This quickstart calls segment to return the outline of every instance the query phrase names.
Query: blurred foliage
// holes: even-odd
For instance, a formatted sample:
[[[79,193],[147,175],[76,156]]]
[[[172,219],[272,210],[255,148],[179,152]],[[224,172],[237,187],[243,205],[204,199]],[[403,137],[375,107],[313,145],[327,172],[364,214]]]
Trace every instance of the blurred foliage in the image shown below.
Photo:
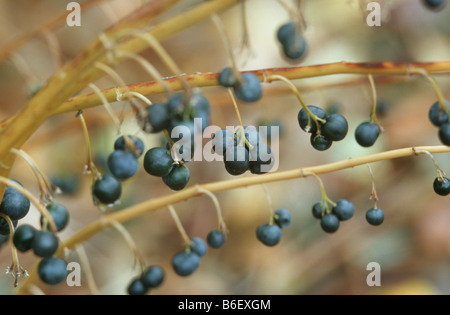
[[[450,294],[450,218],[449,199],[435,195],[431,186],[436,175],[432,161],[426,156],[375,163],[372,167],[381,207],[386,215],[385,223],[377,228],[365,223],[364,212],[374,204],[369,198],[372,184],[368,167],[360,167],[322,176],[329,197],[335,200],[345,198],[355,203],[357,213],[353,219],[344,223],[336,234],[326,235],[311,214],[311,206],[320,199],[320,188],[314,178],[303,179],[267,184],[274,208],[288,208],[294,217],[291,226],[284,231],[282,243],[273,248],[267,248],[255,239],[256,227],[268,219],[268,202],[263,188],[258,186],[218,193],[230,234],[224,247],[219,250],[210,249],[196,273],[188,278],[179,278],[171,269],[170,260],[182,247],[182,240],[167,210],[161,209],[125,224],[148,264],[160,264],[166,271],[166,281],[152,294]],[[338,75],[297,81],[306,102],[326,108],[330,104],[338,104],[337,110],[348,118],[350,127],[349,136],[325,152],[315,152],[309,144],[309,137],[300,130],[296,118],[300,106],[295,97],[282,86],[275,83],[264,85],[264,98],[256,104],[240,106],[244,125],[279,123],[283,129],[280,145],[280,170],[316,165],[401,147],[440,144],[435,129],[428,121],[427,112],[436,97],[428,82],[419,76],[377,83],[378,96],[387,103],[381,122],[386,130],[374,147],[369,149],[359,148],[352,136],[357,124],[369,118],[371,102],[370,85],[363,80],[352,84],[353,76]],[[361,9],[359,1],[305,0],[302,6],[307,26],[305,33],[309,46],[308,55],[299,65],[306,65],[343,61],[437,61],[449,59],[450,6],[440,12],[430,12],[417,0],[380,1],[384,16],[381,27],[369,27],[365,22],[367,11]],[[81,126],[74,113],[52,118],[39,129],[24,148],[50,177],[68,179],[66,192],[57,199],[70,210],[71,222],[61,236],[63,240],[102,214],[92,204],[89,176],[83,174],[86,155]],[[275,37],[276,29],[290,18],[276,0],[247,0],[247,11],[250,46],[241,50],[243,30],[238,6],[221,14],[231,40],[241,71],[294,65],[282,57]],[[22,61],[22,74],[9,59],[0,64],[0,118],[7,118],[21,109],[29,96],[55,72],[55,61],[43,38],[35,38],[16,51],[16,63]],[[132,254],[119,234],[113,230],[106,230],[83,243],[101,294],[122,294],[137,271]],[[227,63],[228,58],[216,29],[210,20],[206,20],[162,42],[184,73],[220,71]],[[137,8],[143,1],[112,0],[83,13],[81,28],[70,28],[63,25],[54,32],[65,61],[71,59],[86,45],[116,20]],[[64,11],[68,1],[52,0],[1,0],[0,5],[0,48],[25,31],[32,29]],[[217,221],[213,203],[205,196],[175,205],[188,234],[205,238]],[[101,107],[85,111],[95,153],[99,162],[112,151],[117,134],[105,110]],[[171,192],[156,178],[152,178],[141,169],[138,175],[125,183],[122,201],[113,211]],[[202,89],[212,106],[212,123],[221,127],[239,124],[226,90],[218,87]],[[191,185],[222,180],[230,178],[221,163],[191,162]],[[148,149],[160,143],[159,136],[142,134],[121,102],[113,105],[119,114],[124,113],[124,128],[128,133],[142,136]],[[38,187],[30,169],[23,161],[17,160],[11,175],[31,191],[38,194]],[[117,69],[127,83],[134,83],[152,80],[145,71],[133,62],[126,62]],[[382,286],[378,288],[367,287],[368,262],[379,262],[382,269]],[[81,287],[47,287],[38,282],[45,293],[68,294],[90,293],[84,277]],[[153,52],[149,50],[142,54],[165,76],[171,74]],[[12,279],[5,275],[0,278],[0,294],[13,293]],[[0,252],[0,268],[6,268],[11,262],[9,245],[4,245]],[[449,76],[435,76],[445,96],[450,97]],[[37,259],[31,254],[20,254],[21,265],[29,269]],[[435,158],[443,169],[450,172],[450,160],[446,154]],[[24,222],[38,226],[38,212],[33,210]],[[113,86],[114,82],[106,77],[95,84],[104,88]],[[199,2],[187,0],[165,16]],[[77,253],[69,253],[68,260],[78,261]],[[165,99],[164,94],[150,98],[155,102]]]

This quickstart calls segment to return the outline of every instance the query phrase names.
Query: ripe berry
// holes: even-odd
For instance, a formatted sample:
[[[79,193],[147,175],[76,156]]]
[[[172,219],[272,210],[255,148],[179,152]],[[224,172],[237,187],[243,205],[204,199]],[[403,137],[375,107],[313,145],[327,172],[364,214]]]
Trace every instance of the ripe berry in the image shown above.
[[[443,176],[443,181],[441,177],[437,177],[434,181],[433,185],[434,191],[438,194],[442,196],[446,196],[450,194],[450,181],[448,178],[444,177]]]
[[[290,212],[286,209],[277,209],[274,213],[274,220],[275,224],[279,226],[281,228],[286,228],[290,225],[291,221],[291,216]]]
[[[21,252],[25,252],[31,249],[32,247],[32,242],[36,233],[36,231],[34,227],[30,225],[26,224],[19,226],[15,231],[14,235],[13,236],[13,241],[15,248]]]
[[[282,232],[280,227],[277,225],[266,224],[268,223],[264,224],[263,224],[258,227],[256,233],[257,239],[267,246],[274,246],[278,244],[281,240],[282,236]]]
[[[316,134],[317,132],[317,127],[315,123],[312,118],[307,118],[309,117],[306,111],[303,108],[299,111],[298,116],[298,121],[300,126],[304,131],[309,133]],[[322,119],[326,119],[327,115],[325,111],[321,108],[317,107],[318,106],[309,105],[308,108],[317,118]],[[320,127],[323,124],[319,123]]]
[[[230,174],[235,176],[240,175],[244,173],[248,170],[250,162],[249,159],[249,152],[244,146],[236,145],[234,146],[228,147],[224,154],[224,162],[226,171]]]
[[[181,276],[186,276],[190,275],[194,272],[196,271],[199,266],[200,262],[200,258],[196,253],[192,252],[189,252],[183,251],[178,253],[173,257],[172,261],[172,265],[176,273]]]
[[[449,122],[441,125],[439,129],[439,137],[441,141],[444,145],[450,146],[450,122]]]
[[[181,190],[186,187],[189,181],[190,177],[190,173],[188,168],[184,165],[174,165],[168,174],[162,176],[163,181],[167,186],[173,190],[177,191]]]
[[[249,151],[249,155],[250,163],[249,168],[252,174],[261,174],[266,173],[272,169],[275,158],[269,146],[261,142],[259,144]]]
[[[366,213],[366,219],[369,224],[376,226],[381,225],[384,221],[384,213],[381,209],[375,208],[371,208],[373,209],[369,209]]]
[[[221,230],[215,229],[211,231],[210,231],[207,236],[207,242],[210,247],[217,249],[221,247],[224,243],[225,241],[225,236],[223,231]]]
[[[151,288],[155,288],[161,285],[164,279],[165,275],[164,270],[159,266],[153,265],[155,266],[151,266],[144,271],[140,278],[142,282],[147,289]]]
[[[288,39],[293,36],[296,32],[297,24],[294,22],[289,22],[284,24],[280,27],[279,28],[277,32],[277,38],[279,42],[283,45],[285,45]]]
[[[51,176],[51,182],[60,189],[62,193],[71,194],[72,194],[76,193],[80,186],[80,180],[78,176],[74,174],[66,173],[68,174],[62,173],[64,174],[59,174]]]
[[[229,146],[235,144],[235,141],[234,136],[235,136],[234,132],[228,129],[220,129],[213,134],[212,141],[212,148],[214,152],[218,154],[223,155],[226,150],[227,146]]]
[[[332,141],[340,141],[344,139],[347,134],[348,130],[348,123],[345,117],[339,114],[332,114],[327,118],[326,122],[322,127],[321,134],[325,137]]]
[[[143,161],[143,165],[146,172],[151,175],[161,177],[168,174],[172,167],[174,161],[170,153],[166,148],[157,147],[149,150],[145,155]]]
[[[41,280],[45,283],[49,285],[56,285],[62,282],[66,279],[67,273],[67,263],[63,259],[55,257],[50,258],[43,258],[40,262],[38,266],[38,274]]]
[[[283,49],[284,55],[288,58],[292,60],[297,60],[301,58],[305,55],[307,48],[307,44],[306,40],[303,36],[299,34],[295,34],[294,36],[288,38],[285,43],[282,47]]]
[[[92,191],[95,203],[99,202],[106,205],[113,204],[119,199],[122,193],[122,187],[120,182],[112,176],[106,173],[102,178],[97,180],[92,187]]]
[[[423,4],[430,9],[435,10],[437,11],[442,9],[447,3],[447,0],[423,0]]]
[[[30,207],[30,201],[21,193],[12,187],[8,185],[5,190],[4,195],[2,201],[0,205],[0,212],[8,216],[13,220],[20,220],[28,214]]]
[[[157,133],[167,128],[169,121],[169,111],[166,105],[162,104],[155,103],[147,107],[146,109],[148,113],[148,118],[144,130],[149,133]]]
[[[337,231],[340,225],[340,223],[339,219],[335,214],[331,213],[329,214],[325,214],[321,219],[321,226],[324,231],[328,233],[333,233]]]
[[[128,135],[126,140],[124,136],[121,136],[115,141],[114,146],[114,150],[129,151],[133,153],[134,153],[135,157],[138,158],[144,153],[145,147],[145,146],[142,140],[138,137],[130,135]]]
[[[55,202],[49,203],[46,207],[53,219],[57,228],[58,232],[62,231],[67,225],[69,221],[69,213],[65,207]],[[40,222],[41,226],[43,225],[44,221],[44,217],[42,216],[41,215]]]
[[[378,125],[374,123],[368,122],[364,122],[359,125],[355,131],[355,136],[356,140],[361,146],[365,147],[369,147],[375,144],[376,141],[380,133],[380,129]]]
[[[439,127],[443,124],[449,122],[449,117],[446,111],[442,109],[439,102],[437,100],[431,107],[428,114],[429,118],[432,124],[438,127]],[[445,101],[448,108],[450,108],[450,102]]]
[[[240,78],[240,79],[234,87],[235,96],[239,99],[246,102],[254,102],[260,99],[262,95],[262,90],[261,83],[258,77],[251,73],[244,73]]]
[[[40,257],[50,257],[54,255],[58,249],[59,245],[58,239],[53,232],[45,231],[37,231],[32,241],[32,247],[34,254]]]
[[[313,217],[317,218],[315,219],[320,219],[323,217],[325,209],[325,203],[321,201],[314,204],[312,208]]]
[[[290,59],[296,60],[304,56],[307,48],[307,43],[304,37],[299,33],[298,25],[294,22],[289,22],[284,24],[278,29],[277,34],[277,38],[282,47],[285,56]]]
[[[148,289],[144,284],[141,278],[134,278],[128,286],[127,291],[129,295],[144,295],[147,293]]]
[[[354,206],[352,203],[346,200],[339,200],[335,203],[337,204],[332,209],[332,213],[333,213],[338,217],[340,221],[344,221],[348,220],[353,217],[355,211]]]
[[[323,151],[327,150],[331,147],[333,142],[329,139],[321,135],[312,134],[310,138],[310,142],[313,147],[314,148],[319,151]]]
[[[0,217],[0,235],[9,235],[10,233],[10,228],[8,223],[7,220],[2,217]],[[16,227],[18,223],[18,220],[13,220],[12,222],[14,227]]]
[[[115,150],[108,156],[107,162],[109,169],[114,177],[120,180],[126,180],[132,177],[137,173],[139,166],[138,161],[133,153],[125,151],[119,150]]]
[[[203,257],[207,252],[207,247],[205,242],[199,237],[195,237],[191,239],[192,243],[192,244],[190,247],[191,251],[192,251],[198,255],[199,257]]]
[[[228,87],[234,87],[237,82],[237,79],[232,68],[230,67],[226,67],[220,72],[218,77],[218,81],[221,86]]]

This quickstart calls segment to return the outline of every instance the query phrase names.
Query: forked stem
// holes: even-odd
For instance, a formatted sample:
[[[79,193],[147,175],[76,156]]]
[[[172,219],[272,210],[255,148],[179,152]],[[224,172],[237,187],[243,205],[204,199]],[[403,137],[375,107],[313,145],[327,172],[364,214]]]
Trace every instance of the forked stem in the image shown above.
[[[302,177],[308,176],[312,176],[318,181],[321,191],[322,196],[321,200],[324,205],[324,210],[325,214],[330,213],[331,213],[331,209],[329,206],[329,204],[333,206],[333,207],[336,206],[336,203],[328,197],[325,187],[322,180],[321,179],[318,175],[313,172],[301,172]]]
[[[307,126],[310,126],[311,122],[311,118],[316,125],[317,129],[317,134],[320,134],[320,123],[322,123],[326,122],[322,119],[316,116],[309,108],[304,101],[299,91],[295,85],[288,79],[285,77],[281,75],[271,75],[266,77],[267,82],[271,83],[270,82],[278,80],[284,82],[291,90],[295,95],[303,108],[307,114],[308,118],[308,122]]]

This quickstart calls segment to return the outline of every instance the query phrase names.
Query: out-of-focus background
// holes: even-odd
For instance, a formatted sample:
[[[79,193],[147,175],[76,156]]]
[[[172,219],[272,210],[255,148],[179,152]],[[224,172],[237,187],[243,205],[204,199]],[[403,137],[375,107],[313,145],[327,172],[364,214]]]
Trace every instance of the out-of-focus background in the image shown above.
[[[151,294],[450,294],[450,198],[436,195],[432,186],[436,173],[432,160],[424,156],[375,163],[371,165],[379,198],[378,206],[386,212],[385,224],[374,228],[365,221],[365,212],[374,205],[370,197],[372,185],[369,169],[364,166],[320,176],[331,200],[348,199],[356,206],[356,216],[342,225],[337,233],[330,235],[323,232],[311,213],[311,206],[321,198],[319,186],[314,177],[267,184],[274,208],[287,208],[292,214],[292,225],[284,230],[281,243],[272,248],[262,245],[255,237],[256,227],[268,220],[268,200],[262,185],[217,193],[230,234],[225,245],[219,250],[210,249],[193,275],[182,279],[173,272],[170,262],[173,255],[182,249],[182,240],[166,208],[161,209],[124,224],[134,239],[147,264],[160,264],[166,271],[165,283]],[[379,1],[383,15],[381,27],[369,27],[366,23],[366,1],[336,0],[302,1],[302,12],[307,25],[304,33],[308,43],[308,55],[296,64],[283,59],[275,35],[278,28],[290,19],[286,10],[276,0],[248,0],[246,10],[250,46],[242,48],[243,25],[239,5],[221,13],[240,70],[247,70],[348,61],[442,61],[450,58],[450,6],[437,13],[426,8],[419,0]],[[282,83],[264,84],[264,97],[254,105],[239,103],[243,121],[245,125],[281,124],[279,171],[322,164],[403,147],[440,144],[436,129],[428,120],[428,109],[437,98],[429,82],[422,77],[376,78],[378,97],[388,105],[379,119],[385,130],[373,148],[359,147],[353,136],[355,126],[369,118],[372,97],[366,76],[337,75],[295,81],[307,103],[325,108],[334,103],[349,122],[350,130],[346,139],[324,152],[315,151],[310,145],[308,136],[299,128],[296,117],[301,105]],[[107,28],[148,1],[110,0],[82,12],[82,26],[70,28],[64,24],[45,36],[35,37],[20,46],[10,58],[0,63],[0,119],[5,119],[21,110],[35,89],[46,81],[60,65],[72,58]],[[86,157],[86,148],[80,123],[71,112],[49,119],[26,144],[24,149],[49,177],[65,181],[68,191],[56,198],[70,210],[71,222],[61,234],[63,240],[102,215],[92,202],[90,190],[91,176],[83,174]],[[125,294],[128,283],[138,272],[132,254],[121,236],[113,229],[107,229],[83,243],[100,294]],[[217,72],[228,65],[228,56],[212,20],[205,20],[163,41],[164,46],[184,73]],[[69,0],[0,0],[0,49],[25,32],[35,29],[63,13]],[[218,224],[213,202],[205,196],[174,205],[188,234],[204,238]],[[112,150],[117,133],[103,106],[85,111],[98,167]],[[125,183],[121,205],[109,211],[115,211],[171,192],[159,179],[146,174],[142,167],[137,176]],[[222,127],[239,124],[226,90],[218,86],[201,89],[212,105],[212,124]],[[190,162],[191,185],[231,179],[221,163]],[[153,80],[138,64],[129,61],[116,68],[128,84]],[[11,175],[38,196],[39,190],[30,167],[18,158]],[[84,276],[81,287],[69,287],[64,284],[52,287],[36,282],[41,291],[50,294],[89,294],[89,289]],[[124,130],[142,137],[148,149],[159,144],[160,135],[144,135],[126,110]],[[381,287],[373,288],[366,284],[367,266],[372,261],[381,265]],[[0,273],[0,294],[14,294],[12,276]],[[172,74],[149,49],[142,54],[165,76]],[[0,251],[0,271],[11,264],[10,245],[5,243]],[[31,253],[18,254],[22,266],[31,269],[38,259]],[[435,79],[446,97],[450,97],[448,75],[436,75]],[[161,20],[200,2],[187,0],[163,16]],[[450,160],[448,154],[434,155],[442,169],[450,173]],[[39,215],[35,208],[20,222],[39,226]],[[95,83],[102,88],[114,86],[114,82],[106,77]],[[75,250],[65,258],[69,261],[80,261]],[[119,115],[126,105],[114,102],[113,106]],[[150,96],[153,102],[164,101],[165,95]]]

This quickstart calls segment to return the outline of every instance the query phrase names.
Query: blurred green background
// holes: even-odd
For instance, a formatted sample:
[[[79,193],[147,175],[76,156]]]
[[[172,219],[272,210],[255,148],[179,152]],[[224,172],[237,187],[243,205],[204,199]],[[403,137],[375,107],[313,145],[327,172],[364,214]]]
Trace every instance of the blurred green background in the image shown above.
[[[256,227],[267,221],[269,205],[263,187],[257,186],[217,193],[230,233],[226,244],[219,250],[210,249],[196,273],[188,278],[180,278],[171,270],[170,259],[184,246],[167,209],[160,209],[125,224],[148,265],[159,264],[166,270],[166,281],[153,294],[450,294],[450,198],[435,195],[432,186],[436,173],[431,159],[424,156],[375,163],[371,165],[379,198],[379,206],[386,213],[385,223],[379,227],[369,226],[364,217],[366,211],[374,205],[370,198],[372,181],[368,168],[364,166],[320,176],[331,200],[347,199],[353,202],[357,211],[353,219],[342,224],[338,232],[332,235],[325,234],[311,214],[311,206],[321,198],[319,186],[314,177],[267,184],[275,208],[289,208],[293,218],[291,226],[284,231],[282,243],[270,249],[258,242],[255,235]],[[304,0],[301,7],[307,26],[305,33],[309,46],[306,58],[295,64],[282,58],[275,35],[277,30],[290,17],[276,0],[247,0],[247,18],[250,46],[241,49],[243,30],[239,5],[221,13],[240,69],[247,70],[348,61],[441,61],[450,59],[450,6],[439,12],[429,11],[417,0],[379,1],[383,15],[381,28],[366,25],[366,1],[334,0]],[[301,105],[282,83],[264,84],[264,98],[254,104],[239,104],[244,124],[257,126],[260,121],[278,121],[283,128],[280,144],[280,171],[322,164],[403,147],[440,144],[436,129],[428,120],[428,110],[437,97],[428,81],[417,76],[395,78],[376,77],[378,97],[388,104],[386,113],[379,118],[386,131],[371,149],[359,147],[353,137],[355,126],[369,118],[372,97],[366,76],[337,75],[295,81],[307,103],[322,107],[335,103],[350,123],[349,136],[325,152],[315,151],[310,145],[308,136],[299,128],[296,117]],[[14,57],[0,63],[0,119],[4,119],[19,111],[26,103],[32,90],[47,80],[59,65],[53,54],[59,51],[62,63],[71,59],[116,20],[130,13],[146,1],[111,0],[84,12],[81,27],[72,28],[62,25],[53,33],[61,49],[52,51],[44,38],[35,37],[15,51]],[[86,148],[80,123],[72,113],[49,119],[27,143],[24,149],[49,176],[73,175],[79,181],[75,192],[58,196],[57,200],[69,208],[71,223],[61,234],[63,241],[102,214],[93,205],[90,190],[90,176],[83,174]],[[132,254],[117,231],[109,228],[83,243],[100,294],[124,294],[129,281],[138,273]],[[184,73],[217,72],[228,65],[228,57],[212,20],[205,20],[161,42]],[[0,47],[62,13],[70,1],[52,0],[0,0]],[[174,205],[189,236],[205,237],[218,223],[213,203],[205,196]],[[112,150],[117,133],[103,107],[84,111],[99,167]],[[125,183],[121,205],[110,211],[116,211],[152,198],[172,193],[160,180],[148,175],[141,169],[138,175]],[[239,124],[227,91],[219,86],[201,89],[212,105],[212,124],[222,127]],[[190,186],[233,178],[225,170],[222,163],[190,162]],[[114,103],[114,109],[125,117],[124,127],[129,133],[142,136],[148,149],[159,144],[160,135],[142,135],[125,103]],[[130,60],[116,68],[128,84],[153,80],[140,66]],[[17,160],[11,175],[38,196],[39,190],[31,169],[22,160]],[[35,285],[47,294],[89,294],[89,289],[84,276],[81,287]],[[366,283],[366,265],[377,261],[382,268],[381,287],[371,288]],[[166,77],[171,74],[150,49],[142,54]],[[0,277],[0,294],[14,294],[12,277],[5,274]],[[0,271],[11,264],[11,251],[7,243],[0,250]],[[434,77],[446,97],[450,98],[449,78],[446,74]],[[29,270],[37,260],[32,253],[19,254],[22,266]],[[448,154],[434,156],[442,169],[450,173],[450,160]],[[184,1],[161,18],[162,19],[202,1]],[[39,215],[35,208],[20,222],[38,225]],[[106,77],[95,83],[101,88],[113,87],[115,82]],[[75,250],[65,258],[69,261],[80,261]],[[153,102],[164,101],[165,95],[150,96]]]

